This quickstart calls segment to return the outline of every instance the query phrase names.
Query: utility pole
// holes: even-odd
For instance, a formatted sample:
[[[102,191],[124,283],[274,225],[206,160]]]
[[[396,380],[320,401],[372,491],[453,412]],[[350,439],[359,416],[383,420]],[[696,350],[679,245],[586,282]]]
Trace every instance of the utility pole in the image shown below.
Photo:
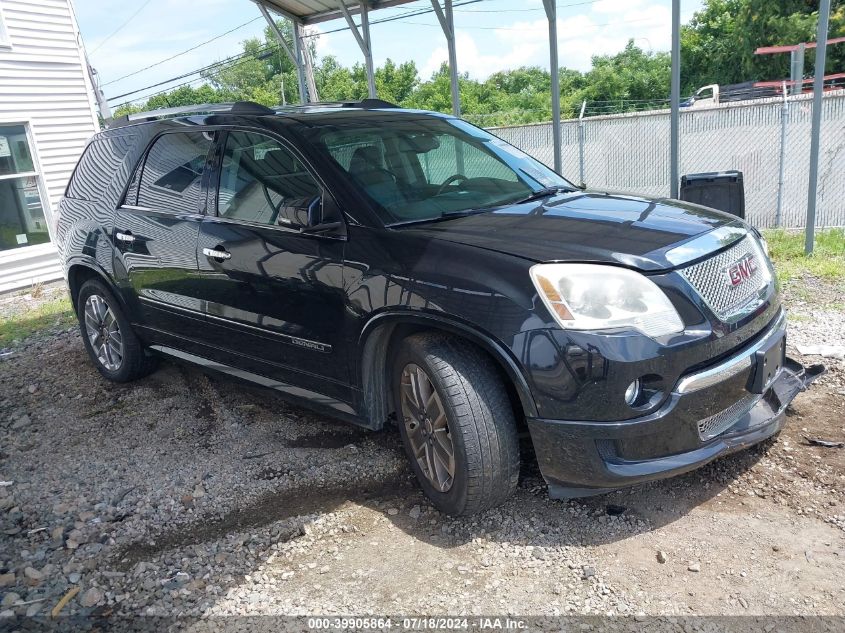
[[[303,33],[302,40],[302,56],[305,63],[305,83],[308,89],[308,94],[312,103],[317,103],[321,98],[317,95],[317,83],[314,79],[314,61],[311,57],[311,49],[308,45],[308,43]]]
[[[815,227],[818,179],[818,165],[819,159],[821,118],[823,105],[822,100],[826,59],[827,38],[828,34],[830,9],[830,0],[821,0],[819,12],[813,100],[808,199],[805,239],[805,254],[809,255],[813,252]]]
[[[87,54],[85,59],[87,70],[92,86],[100,115],[104,122],[107,123],[111,121],[112,115],[109,105],[99,85],[97,70],[93,68],[88,61]]]

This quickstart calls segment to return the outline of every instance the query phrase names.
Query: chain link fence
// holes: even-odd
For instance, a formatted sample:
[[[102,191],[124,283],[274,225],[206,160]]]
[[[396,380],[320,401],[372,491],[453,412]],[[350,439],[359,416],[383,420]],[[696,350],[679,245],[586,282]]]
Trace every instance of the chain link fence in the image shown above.
[[[774,227],[803,228],[806,221],[812,105],[812,95],[796,95],[791,97],[742,102],[680,111],[680,174],[734,170],[742,171],[744,178],[746,219],[760,228]],[[575,182],[583,182],[592,188],[625,191],[651,197],[668,196],[670,167],[669,146],[670,113],[667,109],[616,115],[589,117],[561,122],[563,174]],[[845,89],[825,94],[823,104],[816,223],[818,227],[845,226]],[[548,165],[553,165],[552,123],[489,128],[492,132]]]

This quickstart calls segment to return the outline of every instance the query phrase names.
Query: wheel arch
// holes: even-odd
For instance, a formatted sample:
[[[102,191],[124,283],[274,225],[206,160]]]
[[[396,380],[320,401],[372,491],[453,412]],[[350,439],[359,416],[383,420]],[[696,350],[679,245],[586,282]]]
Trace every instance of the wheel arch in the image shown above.
[[[493,360],[508,388],[508,393],[518,419],[537,416],[536,406],[527,381],[518,363],[510,351],[504,345],[488,334],[458,320],[442,315],[420,314],[401,313],[382,313],[372,318],[365,327],[359,340],[359,383],[362,387],[360,408],[369,428],[379,430],[394,410],[393,396],[389,381],[389,371],[398,343],[406,337],[416,333],[433,331],[460,337],[477,346]]]
[[[95,263],[87,260],[78,260],[69,263],[67,270],[67,283],[71,301],[75,312],[78,310],[77,302],[79,291],[84,283],[90,279],[98,279],[104,283],[108,289],[112,289],[112,293],[117,297],[118,301],[122,303],[121,293],[114,291],[114,285],[107,273]]]

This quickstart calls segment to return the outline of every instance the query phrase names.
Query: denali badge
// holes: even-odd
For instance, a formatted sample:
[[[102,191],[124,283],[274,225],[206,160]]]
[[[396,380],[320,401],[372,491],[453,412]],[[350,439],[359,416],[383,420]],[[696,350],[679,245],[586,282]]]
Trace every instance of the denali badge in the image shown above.
[[[753,254],[749,254],[727,267],[726,271],[729,285],[733,287],[738,285],[751,277],[757,271],[757,265]]]

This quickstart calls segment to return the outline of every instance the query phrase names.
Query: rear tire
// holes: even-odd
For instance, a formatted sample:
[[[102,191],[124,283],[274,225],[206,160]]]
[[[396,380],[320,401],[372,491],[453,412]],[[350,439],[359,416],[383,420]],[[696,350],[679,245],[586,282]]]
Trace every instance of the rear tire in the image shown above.
[[[77,315],[85,348],[98,371],[108,380],[116,382],[128,382],[149,374],[156,368],[156,359],[146,354],[142,344],[135,334],[118,301],[104,283],[97,279],[90,279],[81,286],[77,299]]]
[[[393,374],[394,400],[403,444],[413,470],[423,490],[439,510],[450,515],[470,515],[499,505],[511,496],[517,486],[520,464],[516,422],[505,387],[490,358],[474,346],[457,338],[434,334],[416,334],[403,341],[395,359]]]

